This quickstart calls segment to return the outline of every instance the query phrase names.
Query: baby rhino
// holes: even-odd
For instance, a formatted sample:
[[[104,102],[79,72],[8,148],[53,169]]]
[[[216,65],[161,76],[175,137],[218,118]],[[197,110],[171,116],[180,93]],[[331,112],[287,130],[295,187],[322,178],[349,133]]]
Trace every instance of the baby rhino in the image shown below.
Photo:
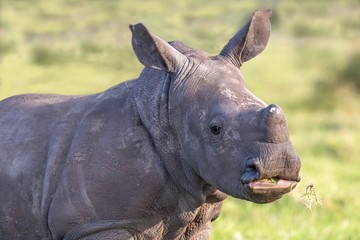
[[[102,93],[87,96],[31,95],[14,96],[0,102],[0,239],[62,239],[67,240],[84,239],[210,239],[210,223],[218,217],[222,202],[228,195],[257,203],[267,203],[277,200],[293,189],[299,180],[300,161],[289,139],[287,124],[282,110],[276,105],[267,105],[248,90],[239,71],[242,64],[262,52],[266,45],[270,34],[269,11],[261,10],[255,12],[250,21],[228,42],[218,56],[209,56],[176,41],[168,43],[149,32],[142,24],[131,25],[133,50],[145,68],[137,79],[120,84]]]

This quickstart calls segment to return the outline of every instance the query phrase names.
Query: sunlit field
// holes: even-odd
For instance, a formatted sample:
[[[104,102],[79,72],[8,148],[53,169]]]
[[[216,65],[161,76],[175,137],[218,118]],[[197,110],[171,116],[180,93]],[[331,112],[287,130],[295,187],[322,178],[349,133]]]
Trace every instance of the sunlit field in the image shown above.
[[[212,225],[212,239],[335,239],[360,239],[360,32],[360,2],[356,0],[334,1],[256,1],[184,0],[180,1],[88,0],[64,0],[60,1],[34,0],[30,1],[10,0],[0,0],[0,99],[23,93],[89,94],[99,92],[123,81],[138,77],[142,68],[131,48],[131,35],[128,24],[142,22],[154,33],[166,40],[179,40],[196,49],[203,49],[211,55],[217,54],[238,29],[245,23],[256,9],[269,8],[273,10],[271,35],[269,45],[262,54],[242,66],[241,71],[251,91],[266,102],[279,104],[284,111],[289,125],[291,139],[302,161],[301,181],[294,191],[274,203],[260,205],[229,197],[224,203],[222,214]],[[317,201],[307,192],[311,183],[315,190]]]

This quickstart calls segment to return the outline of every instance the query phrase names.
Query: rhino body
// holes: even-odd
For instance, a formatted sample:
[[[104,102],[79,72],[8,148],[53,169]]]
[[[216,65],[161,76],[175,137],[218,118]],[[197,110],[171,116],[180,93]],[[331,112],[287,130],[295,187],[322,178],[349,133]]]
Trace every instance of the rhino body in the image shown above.
[[[277,105],[267,105],[248,90],[238,70],[241,65],[261,52],[266,46],[270,30],[269,20],[270,12],[262,10],[254,13],[253,17],[225,46],[218,56],[208,56],[179,42],[168,43],[149,32],[142,24],[131,25],[133,48],[139,60],[145,67],[139,78],[125,82],[99,94],[80,96],[41,95],[37,94],[14,96],[0,102],[0,239],[210,239],[210,223],[218,217],[223,200],[229,195],[258,203],[272,202],[291,190],[299,180],[300,161],[289,139],[285,117]],[[265,180],[275,178],[275,183]]]

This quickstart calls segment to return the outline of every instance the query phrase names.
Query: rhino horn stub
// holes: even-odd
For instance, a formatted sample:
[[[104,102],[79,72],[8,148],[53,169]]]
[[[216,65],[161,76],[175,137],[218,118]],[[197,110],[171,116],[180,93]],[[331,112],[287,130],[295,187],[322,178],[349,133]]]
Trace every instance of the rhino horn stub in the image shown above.
[[[281,143],[286,142],[289,140],[289,136],[287,123],[283,112],[277,105],[273,104],[272,104],[262,110],[264,111],[263,112],[261,120],[261,128],[265,130],[264,138],[263,140],[267,142],[276,143]]]
[[[132,33],[132,46],[135,53],[139,61],[145,66],[151,68],[168,72],[174,72],[185,64],[187,60],[186,56],[185,56],[165,41],[153,34],[149,32],[147,28],[141,23],[139,23],[134,25],[130,25],[129,27]]]
[[[257,10],[253,15],[250,21],[232,38],[229,41],[221,51],[220,55],[226,58],[236,66],[240,67],[244,61],[245,62],[253,58],[262,52],[265,48],[268,42],[270,34],[271,28],[269,19],[272,13],[271,10]]]

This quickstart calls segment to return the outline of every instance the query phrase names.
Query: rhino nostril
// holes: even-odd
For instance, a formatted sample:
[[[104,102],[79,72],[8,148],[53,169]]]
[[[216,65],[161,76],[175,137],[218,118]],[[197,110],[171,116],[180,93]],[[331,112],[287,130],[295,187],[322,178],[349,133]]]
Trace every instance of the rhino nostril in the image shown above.
[[[245,172],[241,177],[241,181],[243,184],[247,184],[255,180],[258,180],[260,177],[260,175],[257,169],[252,165],[247,167]]]

